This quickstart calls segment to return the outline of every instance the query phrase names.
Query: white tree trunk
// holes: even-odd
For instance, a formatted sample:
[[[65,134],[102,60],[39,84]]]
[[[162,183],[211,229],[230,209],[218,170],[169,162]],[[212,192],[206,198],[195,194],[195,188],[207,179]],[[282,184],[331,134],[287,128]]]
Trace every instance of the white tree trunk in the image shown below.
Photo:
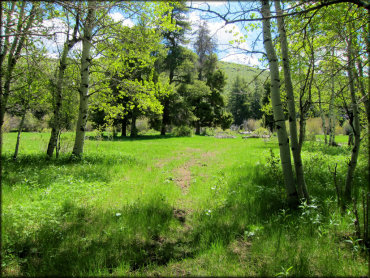
[[[335,123],[334,105],[335,95],[334,69],[332,70],[331,83],[331,93],[329,107],[329,145],[336,145],[335,142],[335,129],[336,121]],[[334,58],[334,49],[333,47],[332,55]]]
[[[47,151],[47,155],[49,158],[52,157],[54,150],[56,147],[61,130],[61,121],[60,123],[62,104],[62,96],[64,79],[65,71],[67,67],[67,57],[69,52],[78,41],[77,36],[78,29],[79,23],[79,11],[77,11],[75,26],[72,39],[68,40],[68,35],[63,48],[62,54],[60,58],[56,84],[53,88],[54,106],[54,118],[52,124],[52,129]]]
[[[347,48],[347,53],[348,63],[347,70],[349,82],[349,86],[351,98],[351,102],[353,118],[353,127],[354,141],[354,145],[352,149],[351,159],[348,165],[345,188],[344,197],[347,203],[348,204],[351,199],[352,195],[352,190],[353,178],[357,163],[358,156],[360,148],[360,126],[358,108],[354,83],[354,78],[353,71],[354,67],[352,51],[352,39],[350,36]]]
[[[78,157],[82,156],[84,144],[85,134],[86,125],[88,116],[88,102],[89,96],[88,92],[89,86],[89,67],[90,67],[92,58],[91,57],[92,37],[93,29],[95,25],[95,13],[96,1],[88,1],[88,12],[86,20],[84,26],[83,30],[84,30],[82,41],[82,45],[81,70],[81,79],[79,91],[80,100],[78,120],[77,119],[76,134],[75,141],[73,150],[72,155]]]
[[[271,87],[271,100],[273,111],[275,124],[277,131],[280,151],[280,155],[288,201],[290,204],[295,205],[298,201],[298,197],[293,175],[289,145],[289,141],[286,130],[284,114],[280,97],[280,84],[278,62],[275,50],[272,43],[270,18],[271,14],[268,0],[262,0],[262,6],[261,13],[263,17],[263,35],[264,47],[266,51],[270,69]]]
[[[290,64],[288,52],[288,46],[284,22],[283,17],[278,17],[277,19],[281,48],[281,52],[283,61],[283,65],[285,84],[288,105],[289,117],[289,122],[291,142],[291,147],[293,155],[296,174],[297,179],[298,191],[299,198],[305,198],[307,201],[309,198],[304,177],[303,165],[301,157],[301,148],[299,147],[298,140],[296,120],[296,112],[295,107],[293,87],[291,77],[290,68]],[[276,11],[278,16],[283,14],[280,5],[280,0],[275,0],[274,2]]]

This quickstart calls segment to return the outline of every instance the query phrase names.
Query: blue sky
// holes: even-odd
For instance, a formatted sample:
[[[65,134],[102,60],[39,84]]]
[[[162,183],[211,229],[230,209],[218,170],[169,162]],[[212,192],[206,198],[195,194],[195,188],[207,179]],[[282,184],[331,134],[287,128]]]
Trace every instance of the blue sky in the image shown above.
[[[209,13],[203,13],[194,10],[190,10],[189,19],[193,24],[193,28],[196,29],[197,24],[201,21],[206,21],[213,37],[214,37],[218,44],[218,56],[221,61],[231,62],[253,66],[260,66],[259,58],[261,58],[261,54],[247,54],[247,50],[252,50],[254,41],[255,43],[256,41],[255,50],[264,51],[261,39],[261,37],[257,40],[261,30],[249,31],[245,28],[247,24],[239,23],[229,24],[225,26],[224,21],[216,17]],[[233,12],[238,13],[234,16],[240,16],[239,11],[243,8],[252,8],[256,6],[256,2],[246,1],[208,1],[204,2],[200,1],[188,1],[187,4],[192,7],[204,9],[208,9],[208,4],[211,10],[224,14],[228,8]],[[245,42],[230,44],[230,42],[241,37],[243,38],[247,35]],[[256,13],[258,17],[260,15]]]
[[[204,13],[190,9],[188,17],[194,32],[201,21],[206,21],[212,36],[218,44],[217,53],[219,60],[224,61],[231,62],[253,66],[261,67],[259,60],[262,56],[258,54],[247,54],[247,50],[252,50],[252,45],[260,33],[260,29],[253,31],[247,31],[242,23],[231,24],[225,25],[222,20],[215,18],[210,18],[212,14]],[[231,11],[236,12],[240,11],[243,7],[256,5],[256,2],[241,1],[209,1],[205,2],[199,1],[188,1],[186,5],[193,7],[207,9],[207,3],[210,9],[222,13],[226,12],[226,7],[229,7]],[[65,34],[61,34],[66,31],[66,27],[60,19],[52,19],[45,22],[45,27],[49,27],[58,32],[53,40],[44,40],[46,44],[51,56],[58,57],[58,52],[61,51],[65,38]],[[129,26],[133,26],[134,22],[130,19],[126,19],[119,11],[112,11],[110,14],[114,20],[119,21],[123,20],[123,24]],[[247,41],[231,45],[229,42],[244,36],[247,35]],[[258,51],[263,51],[262,42],[258,40],[256,46]],[[192,49],[191,45],[196,35],[190,35],[191,43],[187,46]],[[80,43],[74,47],[75,52],[82,48]]]

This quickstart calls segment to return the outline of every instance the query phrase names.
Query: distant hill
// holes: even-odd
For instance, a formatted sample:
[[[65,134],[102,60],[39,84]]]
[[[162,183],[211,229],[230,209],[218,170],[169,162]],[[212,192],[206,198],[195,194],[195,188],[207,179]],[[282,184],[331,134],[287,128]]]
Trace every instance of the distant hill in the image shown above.
[[[268,71],[263,71],[265,72],[261,73],[262,70],[251,67],[250,66],[233,63],[221,61],[220,62],[219,60],[218,65],[222,70],[224,70],[227,77],[227,81],[224,92],[227,96],[228,95],[231,89],[233,83],[237,75],[241,76],[240,77],[245,79],[247,83],[251,82],[258,74],[260,74],[258,78],[261,82],[265,82],[269,75]]]

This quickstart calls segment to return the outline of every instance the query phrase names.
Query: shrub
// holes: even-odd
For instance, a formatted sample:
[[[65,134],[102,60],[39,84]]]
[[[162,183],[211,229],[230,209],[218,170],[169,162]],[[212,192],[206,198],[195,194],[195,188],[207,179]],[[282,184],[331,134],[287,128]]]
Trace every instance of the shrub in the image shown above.
[[[187,136],[191,137],[193,135],[193,131],[192,128],[191,128],[187,126],[179,126],[174,128],[173,127],[172,134],[175,136]]]
[[[248,119],[248,120],[243,122],[243,127],[245,130],[254,131],[260,127],[261,123],[261,121],[258,121],[254,119]]]
[[[254,131],[254,135],[255,134],[259,136],[270,135],[270,133],[268,129],[261,127],[260,127]]]
[[[316,141],[316,134],[313,132],[309,132],[307,131],[305,136],[305,140],[308,141]]]
[[[224,112],[221,116],[220,123],[221,128],[224,130],[229,129],[233,121],[233,116],[232,114],[228,112]]]
[[[215,130],[214,128],[204,127],[206,128],[202,128],[202,130],[201,135],[208,136],[214,136],[215,134]]]
[[[322,119],[318,117],[314,118],[309,118],[306,122],[306,132],[307,134],[311,133],[315,135],[321,134],[323,133],[322,128]]]
[[[3,127],[2,126],[3,132],[9,132],[12,128],[12,121],[11,123],[12,118],[9,114],[5,113]]]

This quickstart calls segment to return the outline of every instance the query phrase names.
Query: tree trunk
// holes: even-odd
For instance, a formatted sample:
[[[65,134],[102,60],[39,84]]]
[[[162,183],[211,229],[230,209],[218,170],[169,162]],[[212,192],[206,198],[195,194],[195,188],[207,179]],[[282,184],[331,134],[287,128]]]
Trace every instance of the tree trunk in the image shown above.
[[[2,53],[1,54],[1,64],[6,55],[7,54],[8,62],[6,72],[1,74],[1,84],[3,84],[3,75],[4,77],[4,87],[0,86],[1,88],[1,92],[0,96],[1,100],[0,113],[0,127],[2,127],[4,120],[5,113],[8,100],[10,93],[10,89],[11,83],[13,79],[13,72],[17,62],[21,54],[26,38],[27,34],[29,30],[32,26],[36,16],[36,12],[40,4],[39,2],[34,2],[28,17],[24,15],[25,11],[26,2],[25,0],[22,4],[19,18],[18,19],[17,29],[16,32],[21,34],[14,36],[12,43],[11,48],[8,53]],[[22,30],[23,25],[26,27]],[[26,17],[27,22],[24,21]]]
[[[354,145],[352,149],[351,159],[348,165],[346,181],[345,185],[344,198],[347,204],[351,201],[352,193],[353,178],[357,163],[358,156],[360,148],[360,124],[357,104],[353,73],[354,65],[352,58],[353,57],[352,52],[352,38],[350,34],[347,50],[348,66],[347,70],[349,82],[349,86],[351,97],[351,101],[353,117],[353,125]]]
[[[127,118],[128,117],[124,116],[121,121],[122,128],[121,131],[121,137],[123,138],[127,136],[127,131],[126,133],[127,125]]]
[[[64,77],[65,71],[67,67],[67,56],[69,52],[78,41],[77,36],[78,27],[79,23],[79,12],[77,12],[76,19],[75,27],[73,33],[73,38],[70,40],[68,39],[65,41],[61,57],[59,63],[59,67],[56,84],[54,88],[53,96],[54,98],[54,112],[53,110],[54,118],[52,124],[52,129],[47,151],[47,157],[51,158],[56,147],[58,140],[58,135],[61,129],[61,123],[60,123],[62,103],[62,97]]]
[[[162,119],[161,131],[161,135],[166,135],[166,125],[168,125],[170,121],[170,108],[169,110],[170,101],[169,96],[165,96],[165,97]],[[172,67],[170,68],[169,77],[169,84],[170,86],[173,82],[174,76],[174,68]]]
[[[196,130],[195,134],[198,135],[200,135],[200,130],[201,126],[200,125],[200,121],[197,121],[196,124]]]
[[[299,141],[298,146],[300,154],[301,152],[302,147],[303,145],[304,140],[305,142],[306,132],[306,121],[305,117],[303,113],[300,113],[299,118]]]
[[[131,124],[131,128],[130,137],[132,138],[136,137],[138,132],[137,133],[136,123],[136,119],[137,119],[135,111],[133,111],[132,116]]]
[[[290,205],[295,206],[298,204],[298,196],[294,180],[291,162],[289,145],[289,141],[286,130],[284,114],[280,97],[280,84],[278,62],[275,50],[272,43],[270,18],[271,14],[268,0],[262,0],[262,7],[261,11],[263,18],[263,39],[264,47],[266,51],[270,69],[271,89],[271,103],[272,103],[274,119],[277,131],[280,151],[280,155],[284,178],[288,201]]]
[[[161,135],[166,135],[166,126],[169,122],[169,101],[168,96],[167,96],[164,103],[162,119],[161,131]]]
[[[84,27],[84,34],[82,40],[82,46],[81,69],[81,81],[79,90],[80,100],[79,112],[76,129],[76,134],[74,146],[73,150],[72,155],[77,157],[81,157],[83,152],[84,143],[86,126],[88,115],[88,100],[89,96],[88,92],[89,84],[89,68],[92,60],[91,56],[92,36],[93,36],[92,31],[94,27],[95,23],[95,11],[96,1],[88,1],[88,12],[86,20]]]
[[[26,108],[23,112],[22,117],[20,123],[18,127],[18,131],[16,144],[14,153],[13,158],[13,160],[16,160],[17,158],[19,147],[21,134],[23,127],[25,119],[26,113]]]
[[[285,84],[288,105],[289,117],[289,123],[291,142],[291,147],[293,155],[294,160],[294,164],[296,172],[298,191],[299,198],[310,199],[308,194],[304,177],[303,165],[301,155],[301,149],[298,142],[296,120],[296,115],[294,97],[293,87],[291,77],[290,68],[290,64],[288,52],[288,46],[286,34],[284,21],[283,17],[278,17],[277,19],[281,48],[281,52],[283,61],[283,65]],[[305,130],[304,126],[305,122],[303,113],[301,112],[300,127],[302,138],[299,142],[303,142],[304,136],[303,130]],[[280,0],[276,0],[274,2],[277,15],[283,15],[280,5]]]
[[[58,136],[61,126],[60,120],[61,116],[62,96],[64,74],[66,67],[67,55],[69,51],[68,42],[65,42],[62,54],[60,61],[57,83],[53,94],[54,100],[54,112],[53,110],[54,118],[52,124],[52,129],[47,151],[47,155],[50,159],[52,157],[54,150],[57,144]]]
[[[319,100],[319,107],[320,115],[322,122],[322,128],[324,136],[324,141],[326,145],[327,143],[327,138],[326,125],[325,114],[322,108],[321,97],[321,92],[320,88],[317,87]]]
[[[331,88],[332,92],[331,93],[329,107],[329,144],[330,146],[334,146],[336,145],[335,140],[335,129],[336,121],[335,123],[334,105],[335,95],[334,70],[332,71],[331,82],[332,80]],[[334,56],[334,49],[333,47],[332,55]]]

